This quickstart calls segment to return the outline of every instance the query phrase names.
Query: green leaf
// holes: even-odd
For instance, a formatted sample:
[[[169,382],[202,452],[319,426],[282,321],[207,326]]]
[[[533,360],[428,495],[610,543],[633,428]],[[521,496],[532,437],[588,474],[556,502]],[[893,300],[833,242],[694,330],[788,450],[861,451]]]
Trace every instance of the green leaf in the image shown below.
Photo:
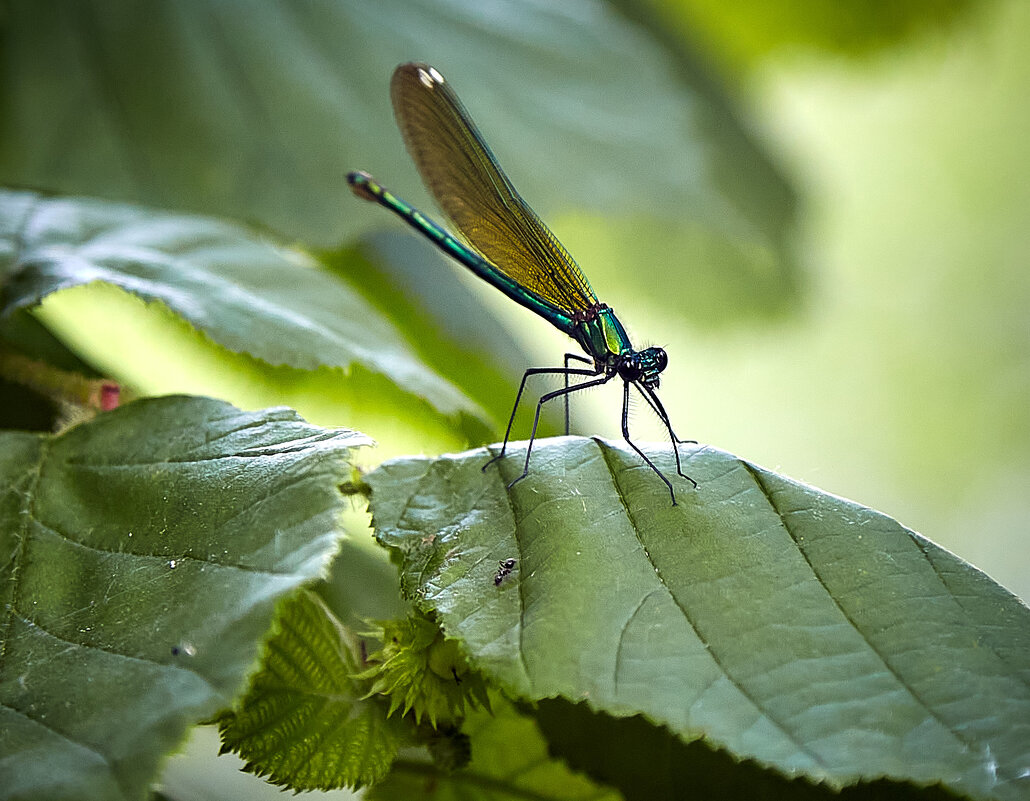
[[[398,718],[388,719],[385,705],[376,699],[364,699],[368,683],[352,677],[362,666],[359,640],[335,618],[318,596],[304,590],[284,603],[276,620],[277,630],[267,643],[261,671],[255,675],[241,703],[219,720],[224,752],[234,751],[247,761],[245,769],[294,791],[335,789],[346,786],[357,787],[377,782],[386,775],[407,728]]]
[[[433,763],[412,753],[399,756],[387,780],[369,790],[365,797],[371,801],[421,801],[429,796],[440,801],[471,799],[558,801],[620,801],[619,792],[598,785],[569,769],[560,760],[549,757],[547,743],[531,717],[518,714],[509,703],[497,698],[491,700],[492,714],[484,711],[473,712],[464,723],[461,732],[470,739],[472,761],[463,769],[450,773],[439,770]]]
[[[5,363],[5,356],[23,357],[89,378],[96,378],[99,374],[74,354],[28,311],[19,310],[0,318],[0,428],[45,431],[51,431],[56,428],[63,411],[53,396],[42,392],[38,385],[26,381]],[[6,262],[12,241],[0,235],[0,263]],[[5,226],[0,219],[0,231]]]
[[[302,253],[279,248],[247,230],[211,219],[181,216],[88,199],[47,199],[28,193],[0,192],[0,277],[5,279],[0,310],[6,313],[35,304],[56,290],[98,281],[114,285],[148,302],[159,301],[226,349],[253,355],[271,365],[284,365],[308,371],[324,366],[381,375],[416,399],[416,408],[427,401],[438,413],[452,418],[480,416],[479,409],[451,384],[425,367],[402,339],[392,324],[349,287],[319,270],[315,261]]]
[[[404,617],[410,610],[410,605],[402,599],[397,583],[397,569],[389,560],[387,552],[380,548],[368,537],[369,545],[349,538],[341,542],[339,551],[330,568],[328,579],[311,587],[319,595],[336,617],[349,626],[355,626],[362,620],[397,618]]]
[[[446,260],[435,247],[404,231],[390,231],[369,238],[360,245],[360,257],[352,248],[319,255],[329,269],[338,273],[390,319],[407,338],[408,343],[424,362],[463,390],[498,421],[508,420],[522,372],[533,363],[518,332],[513,332],[492,310],[489,296],[497,291]],[[532,409],[529,405],[516,417],[527,430],[532,424]],[[547,329],[547,324],[526,312],[526,324]],[[543,422],[548,434],[558,433],[558,428],[545,416]]]
[[[368,476],[377,537],[403,557],[402,586],[424,609],[434,611],[449,636],[459,639],[474,666],[518,698],[530,701],[559,696],[616,716],[642,715],[688,741],[700,738],[731,755],[836,788],[884,777],[919,785],[937,783],[973,798],[1025,798],[1030,760],[1030,613],[1018,599],[954,556],[877,512],[786,479],[710,448],[682,449],[685,470],[701,484],[696,492],[676,478],[679,506],[671,506],[665,486],[630,449],[599,440],[563,439],[536,442],[529,477],[507,492],[504,485],[521,472],[522,449],[482,473],[487,454],[483,450],[437,459],[389,462]],[[676,477],[670,449],[647,450],[666,475]],[[513,558],[518,564],[503,582],[494,583],[498,561]]]
[[[0,798],[141,799],[161,762],[189,727],[230,703],[252,663],[279,597],[324,571],[338,540],[337,518],[345,502],[336,487],[351,473],[350,452],[369,440],[351,431],[318,429],[284,408],[249,414],[209,398],[166,397],[132,403],[56,435],[0,433],[0,591],[3,595],[0,650]]]
[[[383,215],[351,198],[344,177],[350,169],[369,169],[401,196],[426,207],[426,199],[390,114],[389,76],[396,65],[416,58],[434,63],[455,86],[517,187],[547,219],[562,210],[588,211],[599,234],[613,216],[624,220],[627,237],[642,217],[669,236],[689,220],[697,224],[696,240],[736,256],[730,267],[746,271],[769,267],[781,279],[767,303],[782,301],[793,267],[784,245],[792,223],[793,194],[725,96],[719,93],[696,58],[677,52],[603,3],[532,4],[383,0],[284,7],[272,2],[252,2],[241,16],[235,8],[194,0],[123,7],[93,1],[70,4],[18,0],[5,5],[4,113],[0,117],[0,182],[66,194],[82,194],[253,221],[315,247],[335,247],[361,231],[388,225]],[[693,266],[692,281],[666,281],[664,299],[678,309],[701,279],[720,282],[722,264]],[[664,268],[684,261],[679,239],[660,254]],[[622,270],[654,267],[639,257]]]

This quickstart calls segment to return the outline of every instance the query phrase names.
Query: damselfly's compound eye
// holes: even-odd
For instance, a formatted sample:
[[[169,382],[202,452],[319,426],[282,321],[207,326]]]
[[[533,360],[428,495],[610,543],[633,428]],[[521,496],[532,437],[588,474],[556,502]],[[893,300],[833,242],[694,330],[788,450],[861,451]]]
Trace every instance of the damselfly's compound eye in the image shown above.
[[[617,371],[619,375],[624,381],[632,383],[640,380],[644,373],[644,367],[640,353],[632,352],[623,356],[617,367]]]

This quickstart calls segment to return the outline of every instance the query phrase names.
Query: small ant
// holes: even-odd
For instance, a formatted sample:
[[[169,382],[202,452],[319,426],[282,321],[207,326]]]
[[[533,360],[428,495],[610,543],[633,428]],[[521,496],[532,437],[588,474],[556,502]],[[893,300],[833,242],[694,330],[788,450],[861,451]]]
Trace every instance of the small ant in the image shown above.
[[[494,578],[494,582],[495,586],[499,586],[504,579],[510,574],[516,565],[516,559],[510,558],[503,561],[498,562],[499,568]]]

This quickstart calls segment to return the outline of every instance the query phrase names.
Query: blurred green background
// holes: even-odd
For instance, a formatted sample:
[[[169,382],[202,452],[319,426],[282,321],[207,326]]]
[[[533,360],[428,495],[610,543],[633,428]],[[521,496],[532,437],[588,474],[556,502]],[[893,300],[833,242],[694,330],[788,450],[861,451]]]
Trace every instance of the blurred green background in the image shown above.
[[[288,9],[257,4],[247,16],[199,3],[100,4],[5,3],[0,171],[7,184],[214,214],[256,224],[274,239],[317,250],[336,272],[397,318],[418,352],[485,406],[497,433],[523,367],[558,363],[569,341],[470,276],[446,267],[383,212],[352,200],[343,181],[347,169],[368,169],[402,196],[427,203],[389,115],[388,79],[396,62],[419,59],[433,61],[455,85],[514,182],[584,267],[601,299],[615,307],[637,344],[661,344],[671,354],[660,392],[679,433],[884,511],[975,564],[1024,598],[1030,598],[1030,272],[1030,52],[1030,6],[1024,0],[864,2],[750,0],[729,5],[706,0],[561,4],[552,9],[509,2],[446,4],[406,3],[298,4]],[[89,289],[63,292],[45,302],[39,316],[91,363],[144,392],[206,391],[248,407],[288,402],[317,423],[363,427],[381,443],[375,457],[465,448],[467,435],[436,419],[410,423],[334,395],[338,374],[287,377],[222,350],[168,313],[117,291]],[[574,403],[577,431],[618,437],[619,392],[607,386]],[[640,439],[663,439],[660,428],[639,405],[630,424]]]

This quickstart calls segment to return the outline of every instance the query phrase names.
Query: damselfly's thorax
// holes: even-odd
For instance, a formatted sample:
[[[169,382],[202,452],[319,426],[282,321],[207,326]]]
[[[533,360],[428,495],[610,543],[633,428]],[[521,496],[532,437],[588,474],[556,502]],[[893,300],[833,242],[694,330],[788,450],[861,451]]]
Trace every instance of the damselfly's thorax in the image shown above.
[[[653,347],[638,351],[634,349],[624,328],[610,307],[602,303],[596,303],[591,308],[579,312],[573,317],[575,338],[587,353],[593,358],[598,369],[608,375],[618,374],[624,381],[641,384],[652,389],[659,387],[659,375],[669,363],[664,349]]]
[[[596,303],[588,309],[579,311],[572,318],[573,324],[572,335],[588,355],[592,357],[600,368],[614,368],[618,357],[634,349],[624,328],[610,307],[602,303]]]

